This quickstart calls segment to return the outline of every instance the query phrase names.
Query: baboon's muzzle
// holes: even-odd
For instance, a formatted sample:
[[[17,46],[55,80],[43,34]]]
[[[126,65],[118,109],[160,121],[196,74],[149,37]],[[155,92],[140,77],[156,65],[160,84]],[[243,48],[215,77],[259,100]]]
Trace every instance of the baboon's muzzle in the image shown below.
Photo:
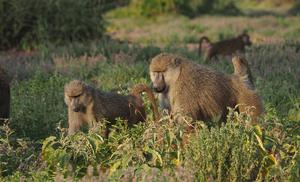
[[[160,93],[164,92],[168,89],[166,89],[166,85],[158,86],[160,85],[152,85],[152,89],[153,88],[155,92]]]
[[[81,110],[80,107],[74,107],[71,109],[75,112],[79,112]]]
[[[77,106],[75,108],[75,106],[71,109],[75,112],[79,112],[86,113],[86,107],[84,105],[81,105]]]

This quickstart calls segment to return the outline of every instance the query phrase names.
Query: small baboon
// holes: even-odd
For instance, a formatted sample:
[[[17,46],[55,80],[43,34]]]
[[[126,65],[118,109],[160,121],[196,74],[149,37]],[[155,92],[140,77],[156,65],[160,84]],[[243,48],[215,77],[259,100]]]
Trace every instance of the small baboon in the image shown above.
[[[228,111],[227,107],[234,107],[239,104],[242,105],[241,112],[246,110],[246,106],[253,106],[258,108],[252,108],[256,111],[251,115],[254,121],[261,112],[261,102],[257,103],[259,98],[255,91],[249,90],[243,82],[242,83],[237,75],[227,75],[210,69],[173,54],[162,53],[153,58],[150,65],[150,75],[154,90],[162,95],[159,97],[164,99],[163,103],[168,103],[171,115],[173,113],[181,113],[189,116],[194,120],[210,121],[215,118],[219,118],[225,122]]]
[[[146,119],[146,115],[142,99],[140,95],[142,92],[146,92],[148,97],[150,100],[154,114],[155,120],[159,118],[158,111],[154,96],[150,88],[144,84],[139,84],[135,86],[132,90],[130,95],[126,96],[115,93],[105,92],[94,88],[88,85],[81,81],[77,80],[74,80],[67,84],[66,84],[64,92],[65,98],[65,102],[68,107],[68,120],[69,126],[68,133],[72,134],[77,131],[85,124],[89,126],[93,126],[97,122],[103,119],[105,119],[110,123],[106,123],[105,132],[105,137],[108,137],[109,131],[110,126],[115,123],[115,118],[120,118],[128,121],[128,127],[139,122],[144,122]]]
[[[0,124],[4,124],[1,122],[4,121],[3,119],[9,118],[10,112],[10,87],[9,82],[10,82],[8,77],[5,71],[0,67],[0,122],[1,120]]]
[[[234,55],[232,59],[232,63],[234,67],[234,75],[237,75],[241,80],[242,81],[247,85],[249,89],[255,89],[255,88],[252,75],[251,70],[248,63],[246,59],[240,55]]]
[[[245,50],[245,46],[251,46],[252,44],[249,35],[245,33],[242,34],[234,38],[229,39],[213,43],[205,36],[199,39],[199,55],[201,55],[206,59],[204,60],[209,60],[219,55],[232,55],[233,53],[240,52],[244,52]]]

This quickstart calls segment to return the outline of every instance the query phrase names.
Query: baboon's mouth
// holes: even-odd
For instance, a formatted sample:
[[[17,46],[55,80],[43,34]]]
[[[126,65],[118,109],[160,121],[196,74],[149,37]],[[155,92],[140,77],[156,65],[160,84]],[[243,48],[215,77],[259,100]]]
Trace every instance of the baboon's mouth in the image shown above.
[[[74,112],[79,112],[80,110],[80,108],[78,107],[74,108],[73,109]]]
[[[86,107],[82,105],[79,106],[72,109],[74,112],[79,112],[86,113]]]
[[[155,92],[159,93],[163,93],[167,92],[167,87],[165,86],[163,87],[156,87],[154,88]]]

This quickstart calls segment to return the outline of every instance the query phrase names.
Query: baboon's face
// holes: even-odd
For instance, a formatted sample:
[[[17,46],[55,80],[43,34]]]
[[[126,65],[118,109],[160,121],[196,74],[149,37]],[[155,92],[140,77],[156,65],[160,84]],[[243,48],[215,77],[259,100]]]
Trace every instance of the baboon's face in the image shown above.
[[[241,38],[242,38],[242,40],[244,43],[244,45],[251,46],[252,45],[252,41],[251,43],[249,35],[245,34],[243,34]]]
[[[162,93],[166,93],[168,90],[167,84],[166,84],[164,76],[164,72],[150,72],[150,75],[153,86],[153,90],[154,88],[155,92]]]
[[[172,60],[171,63],[166,66],[166,69],[160,70],[159,71],[155,70],[150,70],[150,76],[153,86],[153,90],[154,88],[155,92],[162,93],[168,93],[169,90],[172,85],[175,84],[175,83],[179,76],[180,72],[180,64],[179,60]]]
[[[91,97],[88,93],[83,90],[82,91],[75,94],[73,92],[72,94],[67,92],[65,92],[65,101],[68,106],[69,107],[75,112],[85,112],[86,108],[90,103],[91,101]]]
[[[200,40],[200,46],[202,51],[203,51],[207,50],[211,48],[211,44],[210,40],[206,37],[202,37]]]

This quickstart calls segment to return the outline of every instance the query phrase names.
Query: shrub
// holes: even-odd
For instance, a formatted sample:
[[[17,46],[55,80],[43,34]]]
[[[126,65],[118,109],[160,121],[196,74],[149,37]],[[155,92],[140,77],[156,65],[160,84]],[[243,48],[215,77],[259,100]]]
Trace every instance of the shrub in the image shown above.
[[[67,111],[63,99],[64,98],[63,91],[63,87],[66,81],[62,76],[54,75],[53,76],[47,75],[37,74],[29,81],[23,81],[18,84],[13,86],[12,93],[12,119],[10,124],[19,136],[24,136],[29,137],[33,139],[40,139],[55,133],[55,130],[58,124],[58,123],[66,121]]]
[[[38,166],[40,161],[38,159],[37,151],[36,151],[34,143],[24,139],[18,138],[20,139],[16,139],[14,131],[10,128],[9,128],[7,123],[1,126],[0,127],[0,177],[3,176],[10,175],[17,170],[20,172],[25,173],[29,171],[30,170],[34,169]]]
[[[130,3],[130,7],[132,11],[136,14],[149,17],[152,16],[156,16],[160,14],[169,13],[176,13],[183,14],[189,16],[194,16],[200,14],[204,14],[208,13],[215,14],[220,14],[235,15],[241,13],[235,4],[236,0],[200,0],[202,1],[196,0],[156,0],[150,1],[144,0],[138,1],[140,0],[132,0]]]
[[[96,0],[87,0],[83,1],[69,0],[30,0],[26,1],[20,0],[2,0],[0,3],[0,49],[10,48],[16,46],[27,46],[44,43],[46,41],[50,41],[56,43],[63,43],[67,41],[79,41],[101,37],[103,30],[104,22],[101,16],[103,12],[103,4]]]
[[[150,17],[150,16],[154,16],[167,12],[171,12],[175,10],[175,4],[174,0],[150,0],[152,1],[146,0],[131,0],[131,1],[130,5],[133,10],[137,12],[137,14]]]
[[[293,7],[289,10],[289,13],[292,15],[299,15],[300,13],[300,3],[295,3]]]

